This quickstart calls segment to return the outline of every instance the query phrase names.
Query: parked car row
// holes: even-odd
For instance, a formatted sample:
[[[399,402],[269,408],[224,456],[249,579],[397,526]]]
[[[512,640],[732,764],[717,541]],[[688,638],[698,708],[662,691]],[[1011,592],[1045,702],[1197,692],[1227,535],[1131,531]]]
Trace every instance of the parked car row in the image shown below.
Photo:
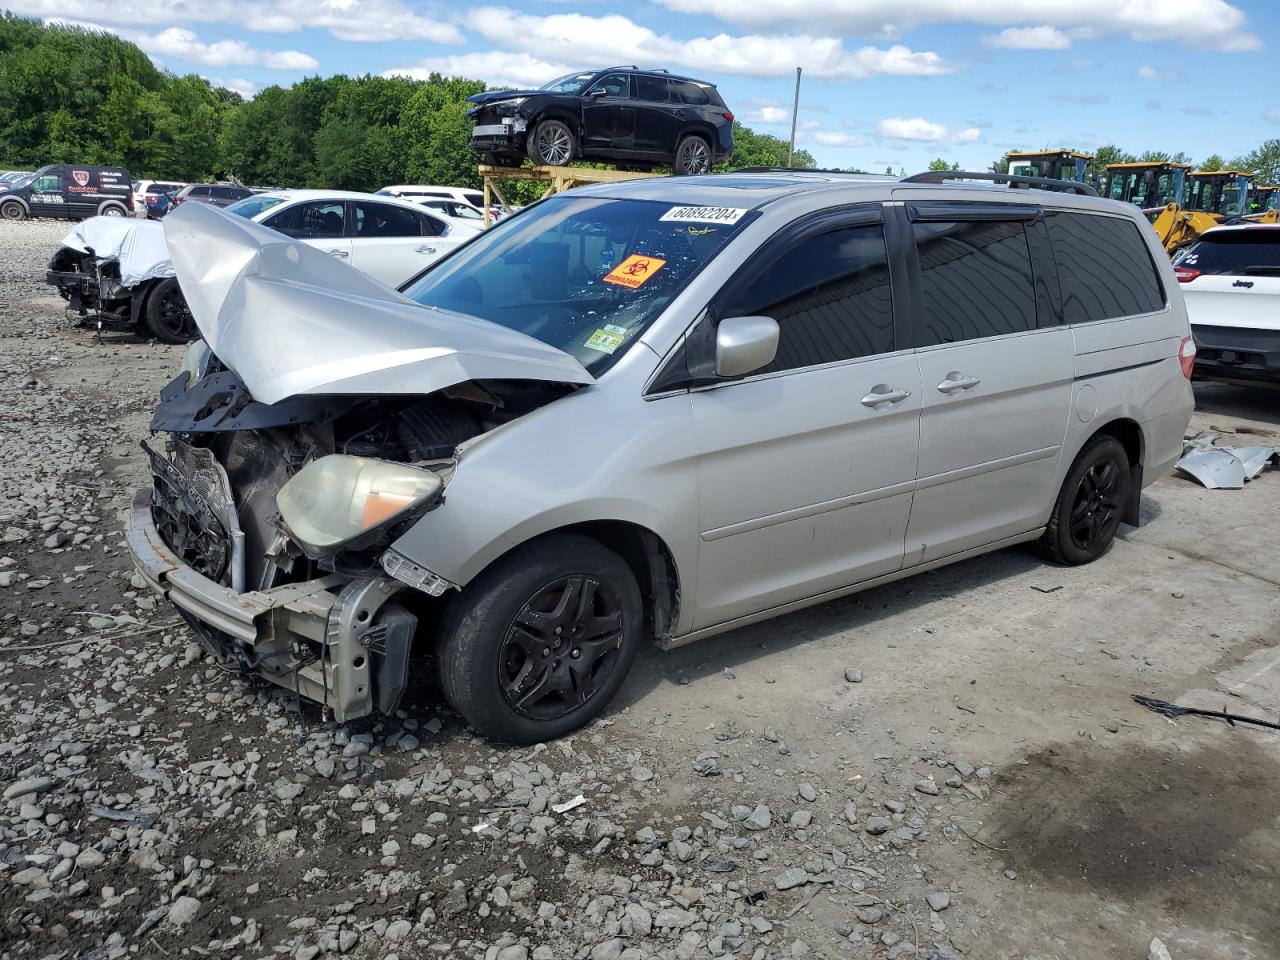
[[[228,213],[260,223],[345,262],[392,288],[400,285],[480,231],[479,223],[442,216],[437,212],[398,198],[340,191],[292,190],[244,196],[226,207]],[[168,258],[160,224],[136,221],[108,221],[94,218],[73,229],[50,261],[45,281],[56,287],[75,312],[130,326],[165,343],[183,343],[197,335],[185,298]],[[195,204],[220,206],[210,193],[187,197]]]

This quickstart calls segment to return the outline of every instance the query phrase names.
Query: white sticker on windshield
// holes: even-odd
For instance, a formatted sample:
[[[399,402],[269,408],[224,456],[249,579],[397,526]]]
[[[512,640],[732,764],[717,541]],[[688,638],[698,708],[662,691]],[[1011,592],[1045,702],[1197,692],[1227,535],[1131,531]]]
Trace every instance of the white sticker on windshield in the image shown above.
[[[734,224],[749,211],[745,209],[707,206],[682,206],[672,208],[660,217],[660,221],[691,222],[725,224]]]

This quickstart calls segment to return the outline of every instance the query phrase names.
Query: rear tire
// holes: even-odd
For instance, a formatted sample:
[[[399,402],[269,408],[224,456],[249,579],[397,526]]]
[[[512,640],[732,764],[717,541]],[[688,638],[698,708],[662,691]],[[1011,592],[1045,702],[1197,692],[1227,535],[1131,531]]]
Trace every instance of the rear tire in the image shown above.
[[[673,172],[677,175],[697,175],[709,172],[712,164],[711,146],[707,140],[700,135],[692,134],[681,138],[677,146],[673,164]]]
[[[438,652],[441,683],[447,700],[482,736],[511,743],[528,744],[557,738],[586,724],[602,710],[620,688],[640,646],[644,626],[641,596],[632,570],[623,559],[591,538],[569,533],[549,536],[521,547],[493,564],[452,601],[442,618]]]
[[[145,326],[156,339],[167,344],[184,344],[196,338],[197,334],[192,316],[176,278],[167,278],[158,282],[148,298],[144,308]]]
[[[539,122],[528,135],[527,153],[535,165],[563,166],[567,165],[578,155],[576,136],[565,122],[558,120],[550,119]]]
[[[15,200],[10,200],[0,204],[0,218],[16,221],[26,219],[27,215],[27,211],[22,204]]]
[[[1090,440],[1080,452],[1065,478],[1046,529],[1036,545],[1037,552],[1051,562],[1063,565],[1078,565],[1091,562],[1101,556],[1112,544],[1132,492],[1131,466],[1124,447],[1114,436],[1098,435]]]
[[[110,217],[123,217],[127,215],[127,211],[123,206],[116,204],[105,204],[99,208],[98,215]]]

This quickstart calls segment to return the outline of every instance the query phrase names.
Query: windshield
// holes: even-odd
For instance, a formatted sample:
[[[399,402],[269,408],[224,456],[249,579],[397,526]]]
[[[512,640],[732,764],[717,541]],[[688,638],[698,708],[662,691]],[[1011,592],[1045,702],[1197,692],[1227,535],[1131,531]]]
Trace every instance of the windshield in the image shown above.
[[[589,72],[572,74],[561,77],[546,84],[539,89],[549,92],[567,94],[578,94],[583,88],[596,74]]]
[[[251,219],[283,202],[286,198],[254,195],[238,201],[229,205],[225,208],[227,212],[232,213],[247,219]]]
[[[688,213],[701,208],[675,208],[664,202],[573,197],[566,195],[550,198],[485,232],[403,289],[405,295],[421,304],[478,317],[529,335],[570,354],[597,376],[636,339],[707,262],[711,261],[748,220],[740,210],[730,212],[736,222],[709,223]],[[676,210],[685,211],[683,220],[665,218]]]

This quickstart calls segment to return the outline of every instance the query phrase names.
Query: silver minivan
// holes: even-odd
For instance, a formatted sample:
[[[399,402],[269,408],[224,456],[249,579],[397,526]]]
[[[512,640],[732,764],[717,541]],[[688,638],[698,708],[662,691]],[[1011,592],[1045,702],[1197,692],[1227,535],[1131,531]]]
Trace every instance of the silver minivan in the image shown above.
[[[217,657],[317,702],[341,721],[396,707],[411,673],[434,651],[446,698],[483,735],[521,743],[558,737],[593,718],[617,691],[643,642],[671,647],[999,548],[1033,542],[1052,563],[1083,564],[1104,554],[1121,522],[1137,523],[1139,492],[1175,463],[1192,409],[1193,344],[1174,272],[1138,210],[1088,195],[947,182],[945,176],[877,181],[816,173],[761,171],[610,183],[547,198],[470,241],[395,292],[292,239],[204,205],[184,205],[164,221],[173,262],[203,337],[163,393],[152,424],[153,486],[137,494],[128,538],[140,573],[175,604]]]

